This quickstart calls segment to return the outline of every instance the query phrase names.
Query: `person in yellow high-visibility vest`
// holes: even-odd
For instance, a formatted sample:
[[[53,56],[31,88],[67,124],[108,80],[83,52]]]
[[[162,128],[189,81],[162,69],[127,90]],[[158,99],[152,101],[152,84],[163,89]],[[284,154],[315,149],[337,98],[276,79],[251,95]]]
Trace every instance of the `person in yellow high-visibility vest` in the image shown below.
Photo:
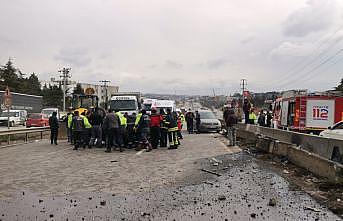
[[[251,108],[249,115],[249,124],[256,124],[257,120],[257,117],[255,113],[253,108]]]
[[[67,129],[68,143],[69,141],[72,145],[73,143],[73,136],[72,136],[73,134],[71,124],[72,126],[73,114],[71,111],[70,113],[68,113],[67,117],[66,121],[67,119]]]
[[[91,148],[90,142],[91,136],[91,130],[92,126],[89,122],[88,117],[87,117],[85,112],[84,111],[81,115],[82,119],[83,117],[84,127],[85,127],[82,133],[81,139],[82,139],[83,148],[86,148],[87,145],[89,149],[90,148]]]
[[[124,143],[124,134],[126,122],[126,118],[125,117],[119,110],[115,110],[115,114],[118,116],[119,120],[119,129],[116,138],[116,142],[119,147],[121,153],[123,151]]]

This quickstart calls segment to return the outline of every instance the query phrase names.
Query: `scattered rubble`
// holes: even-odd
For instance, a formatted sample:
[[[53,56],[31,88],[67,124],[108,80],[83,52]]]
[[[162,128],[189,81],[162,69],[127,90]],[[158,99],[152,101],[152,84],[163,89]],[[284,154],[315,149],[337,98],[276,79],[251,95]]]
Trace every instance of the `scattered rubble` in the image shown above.
[[[272,207],[276,206],[276,199],[275,198],[271,198],[269,201],[268,206],[272,206]]]

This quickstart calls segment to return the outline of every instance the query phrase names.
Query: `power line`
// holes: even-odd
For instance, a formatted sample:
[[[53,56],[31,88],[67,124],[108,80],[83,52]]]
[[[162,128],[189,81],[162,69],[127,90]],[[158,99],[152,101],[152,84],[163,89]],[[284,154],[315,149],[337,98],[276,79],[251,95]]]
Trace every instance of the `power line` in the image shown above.
[[[319,45],[311,52],[311,55],[306,58],[307,59],[302,60],[295,65],[286,72],[285,72],[281,78],[282,79],[277,79],[277,80],[270,83],[269,85],[273,85],[277,82],[282,82],[282,81],[287,79],[290,77],[294,77],[295,71],[301,72],[301,71],[305,70],[308,66],[312,65],[315,61],[323,55],[330,51],[330,49],[341,41],[343,40],[343,38],[341,38],[335,41],[323,50],[321,53],[317,54],[317,52],[335,36],[339,31],[343,29],[343,25],[340,25],[338,29],[331,34],[327,39],[318,41]],[[313,57],[313,59],[310,58]],[[319,42],[322,41],[321,43]]]
[[[329,57],[323,61],[321,63],[310,70],[304,73],[303,77],[305,77],[305,79],[302,79],[302,82],[307,80],[307,79],[313,75],[314,71],[318,70],[319,68],[327,63],[338,55],[343,51],[343,49],[341,49],[338,51],[333,55]],[[295,81],[300,81],[301,79],[302,78],[298,79],[300,78],[296,79],[293,79],[295,80],[291,81],[281,84],[280,87],[281,87],[297,82]]]

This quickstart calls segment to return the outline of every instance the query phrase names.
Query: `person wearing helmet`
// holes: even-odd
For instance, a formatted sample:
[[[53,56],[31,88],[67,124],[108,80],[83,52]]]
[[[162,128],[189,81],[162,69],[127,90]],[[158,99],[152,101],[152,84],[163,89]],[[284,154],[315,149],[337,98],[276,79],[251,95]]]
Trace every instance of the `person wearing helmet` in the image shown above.
[[[168,129],[169,145],[170,145],[168,149],[177,149],[179,142],[177,134],[178,127],[177,126],[177,117],[176,113],[172,113],[170,109],[167,109],[166,124],[168,125]]]
[[[140,115],[137,116],[138,120],[136,120],[135,129],[139,135],[140,145],[144,148],[146,148],[147,152],[151,151],[151,145],[148,139],[148,136],[150,132],[150,118],[148,114],[147,115],[146,110],[142,109]],[[140,148],[136,148],[137,150]]]

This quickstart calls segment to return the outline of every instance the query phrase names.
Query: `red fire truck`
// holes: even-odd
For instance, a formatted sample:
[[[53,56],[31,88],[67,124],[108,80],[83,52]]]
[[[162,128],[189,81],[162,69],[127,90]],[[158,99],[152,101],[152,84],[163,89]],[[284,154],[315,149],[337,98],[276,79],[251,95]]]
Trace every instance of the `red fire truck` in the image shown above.
[[[310,133],[310,132],[317,133],[342,120],[343,120],[343,94],[338,92],[333,91],[325,92],[309,93],[305,90],[291,90],[283,93],[282,97],[277,99],[274,104],[274,126],[278,128]]]

